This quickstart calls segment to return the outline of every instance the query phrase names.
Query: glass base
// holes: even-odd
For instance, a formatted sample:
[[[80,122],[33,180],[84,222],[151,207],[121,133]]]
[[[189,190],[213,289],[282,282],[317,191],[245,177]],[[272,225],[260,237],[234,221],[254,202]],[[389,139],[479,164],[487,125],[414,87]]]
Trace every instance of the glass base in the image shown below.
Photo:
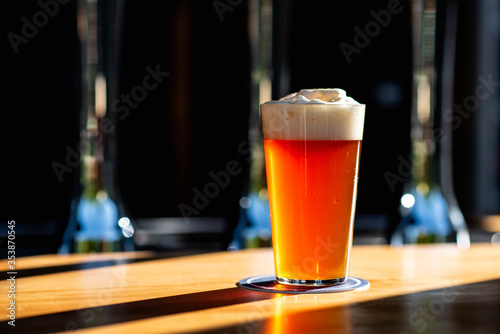
[[[330,286],[342,284],[346,282],[347,278],[346,277],[342,278],[325,280],[310,280],[290,279],[277,277],[277,281],[282,284],[301,286]]]
[[[334,293],[349,291],[363,291],[369,289],[370,283],[366,280],[350,276],[342,283],[333,285],[323,286],[306,285],[302,284],[298,285],[286,284],[279,283],[275,275],[263,275],[246,278],[241,280],[237,283],[237,286],[243,288],[255,291],[285,294],[311,294]]]

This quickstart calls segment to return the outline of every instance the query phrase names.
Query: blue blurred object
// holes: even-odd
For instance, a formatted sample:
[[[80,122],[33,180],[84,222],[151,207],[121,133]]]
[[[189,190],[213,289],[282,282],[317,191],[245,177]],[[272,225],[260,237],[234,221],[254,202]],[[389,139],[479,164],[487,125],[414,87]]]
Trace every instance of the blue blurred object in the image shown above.
[[[456,18],[456,6],[451,4],[447,7],[436,7],[436,2],[425,0],[412,1],[413,82],[412,122],[411,127],[412,155],[411,162],[401,161],[398,178],[403,178],[403,174],[411,174],[406,186],[408,190],[401,198],[400,214],[401,220],[391,239],[391,244],[397,246],[405,244],[422,243],[455,242],[460,249],[469,249],[470,239],[468,229],[463,215],[456,201],[453,185],[451,149],[452,145],[451,124],[443,118],[443,110],[451,109],[453,73]]]
[[[233,234],[233,239],[228,248],[228,249],[233,250],[247,248],[252,248],[267,247],[271,246],[271,223],[270,218],[269,203],[266,190],[262,189],[259,193],[253,192],[247,196],[243,196],[240,200],[240,218]]]
[[[116,153],[116,116],[108,107],[116,89],[116,77],[110,64],[118,58],[117,46],[119,29],[110,29],[119,27],[123,3],[119,2],[99,2],[83,0],[78,3],[79,46],[81,53],[82,100],[79,139],[78,147],[72,148],[72,158],[71,167],[80,171],[79,183],[73,198],[68,226],[63,236],[63,242],[58,251],[63,254],[73,252],[81,253],[98,252],[129,251],[135,249],[131,238],[134,234],[133,224],[125,211],[117,185],[113,182]],[[62,170],[67,170],[69,166],[61,166]],[[108,63],[108,58],[113,60]]]
[[[403,195],[401,201],[401,223],[392,239],[392,243],[397,245],[419,243],[426,243],[445,242],[448,236],[452,234],[451,226],[449,223],[447,203],[439,189],[433,189],[426,195],[417,189],[413,189],[412,191]]]
[[[80,242],[86,240],[93,239],[97,240],[101,239],[111,242],[115,242],[119,240],[119,232],[117,228],[118,216],[118,212],[116,204],[106,196],[103,198],[96,198],[95,201],[83,196],[78,205],[77,212],[77,219],[80,223],[81,229],[75,233],[75,241]]]

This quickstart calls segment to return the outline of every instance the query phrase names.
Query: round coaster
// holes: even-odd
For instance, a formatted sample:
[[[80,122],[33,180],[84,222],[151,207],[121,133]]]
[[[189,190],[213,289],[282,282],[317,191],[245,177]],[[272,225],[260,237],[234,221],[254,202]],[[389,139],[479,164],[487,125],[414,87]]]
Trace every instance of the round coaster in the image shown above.
[[[289,285],[278,283],[275,275],[263,275],[246,278],[241,280],[235,285],[243,288],[256,291],[289,294],[308,294],[331,293],[356,290],[364,290],[368,289],[370,285],[369,281],[359,278],[353,277],[349,277],[345,283],[329,286],[309,286]]]

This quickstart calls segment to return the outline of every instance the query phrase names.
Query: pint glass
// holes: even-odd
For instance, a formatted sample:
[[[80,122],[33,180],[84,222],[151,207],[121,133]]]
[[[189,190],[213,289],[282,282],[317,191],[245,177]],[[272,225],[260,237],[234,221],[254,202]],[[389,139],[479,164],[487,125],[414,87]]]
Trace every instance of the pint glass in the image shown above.
[[[265,158],[271,217],[273,250],[277,280],[284,284],[307,285],[332,285],[344,283],[348,277],[349,255],[352,242],[353,225],[357,190],[358,174],[365,110],[365,105],[359,104],[352,99],[345,103],[341,100],[333,103],[312,99],[293,100],[289,103],[279,102],[283,100],[261,104],[261,114],[263,126]]]

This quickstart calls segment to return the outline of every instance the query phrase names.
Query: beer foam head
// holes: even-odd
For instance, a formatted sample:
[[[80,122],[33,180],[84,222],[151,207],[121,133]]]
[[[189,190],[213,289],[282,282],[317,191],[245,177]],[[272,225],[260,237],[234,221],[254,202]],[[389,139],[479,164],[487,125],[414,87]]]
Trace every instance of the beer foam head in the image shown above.
[[[270,101],[261,105],[261,113],[263,125],[264,139],[295,140],[362,140],[364,121],[365,105],[359,103],[347,95],[343,89],[304,89],[298,92],[288,95],[277,101]]]

